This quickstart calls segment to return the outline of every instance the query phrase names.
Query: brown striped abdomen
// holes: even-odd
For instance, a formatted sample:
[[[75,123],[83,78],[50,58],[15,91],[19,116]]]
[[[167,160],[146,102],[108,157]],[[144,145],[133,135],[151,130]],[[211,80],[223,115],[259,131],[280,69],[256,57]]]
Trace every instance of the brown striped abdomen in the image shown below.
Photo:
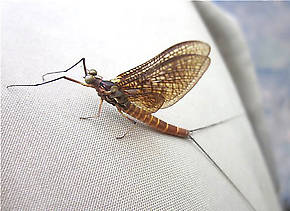
[[[167,123],[155,117],[149,113],[142,109],[138,107],[131,103],[130,104],[128,107],[128,109],[122,109],[122,111],[135,118],[139,120],[153,128],[163,133],[175,136],[184,137],[188,137],[189,133],[189,131],[185,129],[177,127],[173,125]]]

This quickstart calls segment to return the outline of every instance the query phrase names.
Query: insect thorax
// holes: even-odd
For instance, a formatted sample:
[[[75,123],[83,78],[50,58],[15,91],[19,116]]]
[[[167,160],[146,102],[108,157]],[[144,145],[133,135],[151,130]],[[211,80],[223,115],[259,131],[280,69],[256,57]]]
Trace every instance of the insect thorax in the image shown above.
[[[113,83],[108,81],[102,81],[102,83],[100,84],[104,89],[105,87],[105,91],[98,91],[97,89],[98,94],[102,99],[115,106],[117,105],[118,106],[123,108],[127,108],[128,107],[130,103],[129,103],[127,95],[117,86]],[[108,87],[109,86],[111,87]]]

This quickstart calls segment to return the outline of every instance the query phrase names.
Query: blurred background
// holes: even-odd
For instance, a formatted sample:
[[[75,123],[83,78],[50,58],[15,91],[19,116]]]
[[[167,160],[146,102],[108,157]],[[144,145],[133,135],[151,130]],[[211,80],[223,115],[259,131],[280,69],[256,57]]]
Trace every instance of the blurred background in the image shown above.
[[[263,100],[264,112],[266,121],[269,131],[272,146],[271,147],[274,154],[279,180],[280,186],[280,200],[283,205],[285,210],[290,210],[290,26],[290,2],[281,2],[277,1],[269,2],[223,2],[215,2],[215,4],[233,16],[238,21],[248,43],[252,58],[256,71],[257,77]]]

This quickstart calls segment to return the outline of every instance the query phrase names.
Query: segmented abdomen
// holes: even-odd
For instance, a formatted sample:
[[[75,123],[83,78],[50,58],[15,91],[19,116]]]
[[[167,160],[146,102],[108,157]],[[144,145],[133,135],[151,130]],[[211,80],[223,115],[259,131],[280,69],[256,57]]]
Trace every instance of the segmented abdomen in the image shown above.
[[[189,133],[189,131],[185,129],[177,127],[173,125],[167,123],[155,117],[149,113],[142,109],[138,107],[131,103],[130,104],[128,107],[128,109],[122,109],[122,111],[123,111],[129,115],[139,120],[153,128],[163,133],[175,136],[184,137],[188,137]]]

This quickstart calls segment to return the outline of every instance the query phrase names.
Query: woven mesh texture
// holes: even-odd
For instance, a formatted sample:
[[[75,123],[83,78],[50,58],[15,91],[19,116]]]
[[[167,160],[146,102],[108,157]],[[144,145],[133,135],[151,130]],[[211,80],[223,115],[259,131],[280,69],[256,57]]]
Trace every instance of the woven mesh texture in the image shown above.
[[[190,140],[174,138],[154,132],[149,128],[139,124],[135,131],[122,140],[114,139],[129,127],[130,123],[109,106],[104,106],[103,113],[99,120],[79,120],[78,115],[71,115],[78,112],[82,107],[94,109],[95,104],[94,100],[79,100],[74,107],[69,101],[65,110],[70,109],[65,114],[57,105],[61,98],[47,99],[51,104],[50,109],[43,110],[36,110],[35,105],[45,103],[45,99],[39,100],[34,96],[39,94],[31,90],[18,96],[14,94],[20,90],[11,92],[14,97],[20,99],[9,107],[3,106],[2,127],[2,178],[4,207],[8,208],[47,209],[45,208],[56,209],[64,208],[69,209],[100,208],[104,209],[163,208],[209,210],[215,207],[222,207],[226,210],[245,210],[246,206],[244,201],[225,179],[197,149]],[[30,109],[20,114],[15,108],[30,107]],[[226,204],[222,203],[225,198],[230,198],[231,203]]]

